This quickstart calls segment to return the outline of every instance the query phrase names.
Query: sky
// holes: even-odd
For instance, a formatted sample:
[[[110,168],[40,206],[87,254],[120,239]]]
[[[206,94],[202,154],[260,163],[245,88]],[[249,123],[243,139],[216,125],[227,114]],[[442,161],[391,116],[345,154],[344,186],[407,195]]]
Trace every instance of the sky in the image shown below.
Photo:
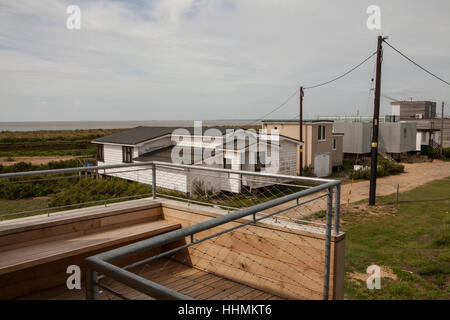
[[[448,81],[450,77],[450,2],[446,0],[419,1],[403,0],[376,1],[354,0],[208,0],[153,0],[149,1],[77,0],[0,0],[0,121],[83,121],[258,119],[278,106],[302,86],[310,86],[334,78],[356,65],[375,51],[378,35],[389,36],[389,42],[419,63]],[[306,119],[321,115],[373,114],[373,93],[370,89],[374,72],[375,56],[348,76],[326,86],[305,91],[304,112]],[[450,103],[450,88],[411,64],[385,45],[382,72],[382,94],[400,100],[429,100],[438,102],[439,113],[441,100]],[[298,115],[298,95],[267,118],[290,119]],[[381,30],[369,30],[365,24],[369,16],[366,12],[368,5],[378,5],[381,10]],[[78,5],[81,11],[81,29],[69,30],[65,24],[70,15],[65,11],[69,5]],[[390,100],[382,97],[381,114],[390,114]]]

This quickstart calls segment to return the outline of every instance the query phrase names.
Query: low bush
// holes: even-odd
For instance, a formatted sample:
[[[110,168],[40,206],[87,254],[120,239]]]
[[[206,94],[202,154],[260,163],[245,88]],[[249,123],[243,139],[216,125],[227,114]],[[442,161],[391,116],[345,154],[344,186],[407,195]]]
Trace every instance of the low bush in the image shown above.
[[[57,194],[49,205],[51,207],[67,205],[93,201],[104,200],[115,198],[132,196],[145,195],[151,194],[151,186],[146,185],[135,182],[131,182],[117,178],[107,178],[99,180],[89,179],[82,179],[75,184],[63,190]]]
[[[433,148],[429,150],[429,157],[433,159],[437,159],[440,158],[440,148]],[[442,157],[443,160],[450,160],[450,148],[443,148]]]
[[[24,178],[16,178],[2,179],[0,182],[0,198],[9,200],[24,199],[41,196],[45,196],[56,193],[78,182],[78,178],[69,178],[69,176],[73,176],[73,174],[69,174],[61,175],[43,176],[36,176]],[[0,173],[8,173],[43,170],[77,167],[77,160],[68,160],[66,161],[54,161],[47,164],[35,165],[30,163],[20,162],[10,166],[4,166],[0,165]],[[39,181],[40,179],[44,179],[46,178],[55,178],[52,180]],[[68,178],[58,179],[65,176]]]
[[[399,174],[404,172],[404,166],[385,159],[381,159],[378,161],[377,172],[377,177],[381,177],[386,176]],[[363,170],[352,170],[350,173],[350,178],[357,180],[360,179],[370,179],[370,169]],[[370,166],[370,164],[366,164],[364,165]]]

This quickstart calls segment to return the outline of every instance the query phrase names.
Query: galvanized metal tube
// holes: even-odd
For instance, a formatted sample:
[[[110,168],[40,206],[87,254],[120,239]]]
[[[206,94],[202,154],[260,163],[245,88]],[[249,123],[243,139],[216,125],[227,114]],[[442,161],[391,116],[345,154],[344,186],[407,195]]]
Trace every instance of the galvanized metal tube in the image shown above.
[[[0,174],[0,179],[7,178],[12,178],[51,174],[58,174],[100,170],[131,167],[151,166],[154,164],[158,166],[162,166],[171,168],[190,169],[205,171],[217,172],[255,176],[270,178],[276,178],[300,181],[307,181],[321,183],[336,182],[336,180],[318,178],[314,177],[304,177],[276,174],[261,172],[257,172],[238,170],[217,168],[204,166],[186,165],[182,164],[168,163],[156,161],[150,161],[146,162],[138,162],[96,166],[71,168],[57,169],[33,171],[9,173]]]
[[[118,259],[148,249],[160,246],[183,238],[192,234],[200,232],[247,216],[294,200],[298,198],[310,195],[322,190],[330,188],[341,182],[339,181],[334,181],[292,194],[288,195],[259,204],[225,215],[212,219],[184,228],[176,230],[144,240],[122,247],[118,248],[96,255],[100,259],[107,261]]]
[[[104,274],[110,278],[119,282],[127,284],[130,287],[146,294],[156,299],[161,299],[170,300],[174,299],[181,300],[191,300],[192,298],[175,291],[144,278],[111,264],[94,257],[88,257],[85,261],[89,268],[95,269],[95,270]]]
[[[339,184],[340,185],[336,185],[335,205],[334,212],[334,232],[336,236],[339,234],[340,220],[340,197],[341,185]]]
[[[163,257],[200,243],[213,238],[238,229],[271,217],[276,216],[276,215],[302,205],[310,201],[308,199],[307,201],[291,206],[282,209],[276,212],[257,218],[255,217],[251,220],[241,224],[216,233],[194,241],[194,236],[195,235],[191,234],[191,242],[173,249],[158,254],[123,267],[122,268],[126,270],[142,265]],[[99,279],[104,278],[100,274]]]
[[[87,270],[86,277],[85,282],[86,280],[86,300],[98,300],[98,288],[97,284],[98,280],[98,272],[96,271],[92,268],[88,267]]]
[[[330,270],[330,257],[331,245],[332,213],[333,188],[332,190],[331,186],[328,190],[327,206],[326,219],[326,229],[325,250],[324,273],[323,296],[324,301],[329,299],[329,292]]]
[[[156,199],[156,166],[153,162],[152,167],[152,195],[153,199]]]

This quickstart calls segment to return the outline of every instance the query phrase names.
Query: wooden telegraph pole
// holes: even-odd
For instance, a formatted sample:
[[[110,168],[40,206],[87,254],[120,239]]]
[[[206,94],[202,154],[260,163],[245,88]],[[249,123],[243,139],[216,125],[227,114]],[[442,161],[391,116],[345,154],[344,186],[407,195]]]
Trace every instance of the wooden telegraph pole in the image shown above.
[[[303,99],[304,93],[303,88],[301,85],[300,89],[299,108],[300,106],[299,123],[299,139],[302,144],[300,145],[299,150],[299,175],[302,176],[303,174],[303,135],[302,131],[303,113]]]
[[[379,116],[380,103],[381,81],[381,75],[382,53],[382,48],[383,36],[378,36],[377,51],[376,74],[375,92],[374,105],[373,126],[373,130],[371,148],[371,167],[370,186],[369,201],[369,205],[375,205],[376,191],[376,179],[377,169],[378,147]]]
[[[444,130],[444,101],[442,101],[442,105],[441,122],[440,140],[440,155],[441,159],[443,155],[443,140],[444,134],[443,136]]]

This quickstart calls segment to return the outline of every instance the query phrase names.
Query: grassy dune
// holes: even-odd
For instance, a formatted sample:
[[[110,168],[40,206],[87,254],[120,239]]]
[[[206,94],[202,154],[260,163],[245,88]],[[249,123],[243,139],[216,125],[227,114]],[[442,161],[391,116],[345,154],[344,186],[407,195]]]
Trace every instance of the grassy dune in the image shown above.
[[[91,129],[89,130],[57,130],[20,132],[4,131],[0,132],[0,157],[11,158],[22,156],[93,156],[96,152],[96,146],[90,143],[90,140],[124,130],[122,129]]]
[[[398,207],[395,195],[378,198],[376,207],[367,207],[364,203],[357,204],[343,213],[343,229],[346,233],[346,272],[345,295],[347,299],[450,299],[450,177],[442,180],[438,180],[404,193],[400,194]],[[382,266],[389,271],[382,272],[381,290],[368,290],[365,281],[370,276],[366,274],[366,268],[373,264]]]

